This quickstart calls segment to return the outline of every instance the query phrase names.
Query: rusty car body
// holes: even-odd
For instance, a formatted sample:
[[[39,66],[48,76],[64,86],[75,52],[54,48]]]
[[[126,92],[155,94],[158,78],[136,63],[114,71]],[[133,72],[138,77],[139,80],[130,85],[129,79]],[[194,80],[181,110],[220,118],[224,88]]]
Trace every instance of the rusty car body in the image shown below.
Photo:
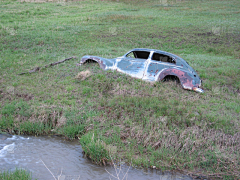
[[[204,92],[200,87],[202,82],[200,78],[194,69],[183,59],[173,54],[164,51],[152,49],[137,48],[128,52],[123,56],[112,59],[108,59],[100,57],[87,55],[81,58],[80,65],[90,61],[97,62],[102,70],[115,70],[129,75],[133,77],[148,81],[161,81],[168,77],[172,76],[178,78],[183,88],[188,90],[192,90],[198,92]]]

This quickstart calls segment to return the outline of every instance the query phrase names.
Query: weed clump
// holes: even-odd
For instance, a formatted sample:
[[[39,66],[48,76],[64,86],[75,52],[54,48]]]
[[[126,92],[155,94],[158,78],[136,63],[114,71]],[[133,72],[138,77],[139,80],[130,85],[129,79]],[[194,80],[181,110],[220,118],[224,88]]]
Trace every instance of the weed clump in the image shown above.
[[[11,172],[12,171],[6,171],[0,172],[0,179],[9,180],[31,180],[32,178],[31,174],[26,171],[27,170],[21,169],[15,169],[15,170]]]
[[[109,153],[106,148],[106,144],[101,140],[98,138],[94,137],[94,133],[87,133],[87,134],[82,136],[80,140],[80,142],[84,151],[85,155],[89,158],[94,162],[97,164],[102,165],[100,164],[106,165],[107,162],[110,161],[110,157]]]

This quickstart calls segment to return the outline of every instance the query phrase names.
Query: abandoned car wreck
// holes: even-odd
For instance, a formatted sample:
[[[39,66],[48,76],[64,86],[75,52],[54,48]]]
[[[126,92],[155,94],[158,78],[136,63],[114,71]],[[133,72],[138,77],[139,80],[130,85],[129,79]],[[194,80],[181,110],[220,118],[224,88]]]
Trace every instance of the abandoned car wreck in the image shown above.
[[[152,49],[148,49],[138,48],[132,50],[128,52],[123,56],[112,59],[108,59],[100,57],[94,56],[88,56],[90,55],[83,56],[80,62],[81,65],[85,63],[90,61],[97,62],[102,70],[115,70],[119,72],[127,74],[133,77],[152,82],[155,81],[161,81],[170,76],[178,79],[184,89],[191,90],[202,93],[204,92],[200,87],[202,82],[200,78],[194,69],[183,59],[173,54],[163,51]]]

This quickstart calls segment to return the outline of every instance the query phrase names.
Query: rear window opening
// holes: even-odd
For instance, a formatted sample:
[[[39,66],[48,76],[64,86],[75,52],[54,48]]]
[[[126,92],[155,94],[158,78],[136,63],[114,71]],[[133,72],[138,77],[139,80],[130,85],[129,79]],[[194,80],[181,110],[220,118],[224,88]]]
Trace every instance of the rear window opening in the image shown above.
[[[143,59],[148,59],[150,52],[144,51],[133,51],[129,53],[129,55],[128,53],[126,57],[134,58]]]
[[[152,60],[164,62],[175,64],[176,64],[176,61],[171,57],[163,54],[155,53],[154,53],[152,57]]]

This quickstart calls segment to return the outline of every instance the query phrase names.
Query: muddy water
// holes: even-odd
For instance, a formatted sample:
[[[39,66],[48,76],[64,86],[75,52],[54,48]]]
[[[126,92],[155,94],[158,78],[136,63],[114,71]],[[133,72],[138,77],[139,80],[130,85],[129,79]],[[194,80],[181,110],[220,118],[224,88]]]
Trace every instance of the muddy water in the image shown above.
[[[22,136],[17,136],[1,135],[0,133],[0,170],[14,170],[16,167],[23,168],[32,173],[33,178],[36,178],[40,180],[54,180],[53,174],[57,180],[61,173],[59,180],[96,180],[117,179],[109,175],[109,173],[116,176],[115,169],[111,166],[104,167],[102,166],[97,166],[83,156],[81,147],[78,141],[71,141],[73,142],[66,141],[62,138],[58,137],[44,137]],[[189,177],[178,174],[173,175],[169,173],[162,174],[160,171],[152,170],[141,170],[132,168],[125,165],[121,165],[122,170],[119,179],[123,179],[125,173],[129,170],[124,179],[151,180],[184,179],[190,179]],[[52,174],[47,170],[49,169],[52,173]]]

